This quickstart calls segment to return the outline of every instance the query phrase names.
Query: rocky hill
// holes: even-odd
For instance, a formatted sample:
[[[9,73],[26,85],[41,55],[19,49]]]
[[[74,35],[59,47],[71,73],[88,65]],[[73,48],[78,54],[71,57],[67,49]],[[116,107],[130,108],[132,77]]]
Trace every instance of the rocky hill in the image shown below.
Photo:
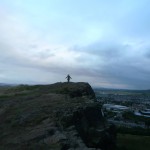
[[[98,148],[105,150],[109,149],[113,150],[115,147],[115,140],[116,134],[114,126],[109,126],[102,115],[101,111],[101,107],[95,100],[95,95],[91,87],[88,83],[56,83],[51,85],[37,85],[33,86],[23,85],[13,87],[0,91],[0,149],[3,150],[94,150]]]

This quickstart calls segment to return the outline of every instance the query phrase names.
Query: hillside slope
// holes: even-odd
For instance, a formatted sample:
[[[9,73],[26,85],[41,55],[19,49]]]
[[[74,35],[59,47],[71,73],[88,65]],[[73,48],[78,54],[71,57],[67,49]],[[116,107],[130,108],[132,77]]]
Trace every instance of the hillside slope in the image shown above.
[[[40,150],[58,150],[77,149],[75,150],[83,149],[87,150],[94,149],[98,147],[102,149],[115,148],[115,129],[107,125],[107,123],[103,117],[101,112],[101,108],[95,101],[95,95],[91,87],[88,83],[84,83],[57,83],[50,85],[37,85],[33,86],[23,85],[7,89],[0,93],[0,149],[15,150],[27,150],[25,149]]]

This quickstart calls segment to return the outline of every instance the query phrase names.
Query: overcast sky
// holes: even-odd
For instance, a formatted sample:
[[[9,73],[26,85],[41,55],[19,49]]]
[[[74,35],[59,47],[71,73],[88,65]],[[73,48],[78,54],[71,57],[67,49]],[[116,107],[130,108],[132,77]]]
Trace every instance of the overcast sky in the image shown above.
[[[150,89],[150,6],[150,0],[0,0],[0,83],[45,84],[57,82],[64,82],[65,78],[68,73],[72,76],[74,82],[88,82],[94,87],[116,88],[135,89]]]

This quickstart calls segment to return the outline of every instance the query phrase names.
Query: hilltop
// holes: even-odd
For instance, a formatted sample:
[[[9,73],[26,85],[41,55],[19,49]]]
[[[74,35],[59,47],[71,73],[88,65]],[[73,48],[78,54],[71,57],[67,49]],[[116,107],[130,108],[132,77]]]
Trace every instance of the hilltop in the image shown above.
[[[91,86],[87,83],[80,82],[76,83],[70,82],[72,83],[57,83],[49,85],[36,85],[32,86],[26,85],[22,85],[8,88],[4,90],[0,91],[0,149],[15,150],[22,150],[31,149],[35,150],[39,149],[58,150],[68,150],[77,149],[75,150],[83,149],[87,150],[94,149],[98,147],[104,149],[109,148],[113,149],[115,146],[115,130],[113,127],[109,127],[105,119],[102,115],[101,110],[101,106],[95,102],[95,95]]]

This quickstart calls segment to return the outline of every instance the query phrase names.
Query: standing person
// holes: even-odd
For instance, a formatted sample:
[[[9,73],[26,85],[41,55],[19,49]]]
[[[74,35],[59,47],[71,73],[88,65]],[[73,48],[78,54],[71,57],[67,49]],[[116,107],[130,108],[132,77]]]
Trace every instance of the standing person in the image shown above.
[[[70,75],[68,74],[66,78],[67,78],[68,84],[70,81],[70,79],[72,79]]]

